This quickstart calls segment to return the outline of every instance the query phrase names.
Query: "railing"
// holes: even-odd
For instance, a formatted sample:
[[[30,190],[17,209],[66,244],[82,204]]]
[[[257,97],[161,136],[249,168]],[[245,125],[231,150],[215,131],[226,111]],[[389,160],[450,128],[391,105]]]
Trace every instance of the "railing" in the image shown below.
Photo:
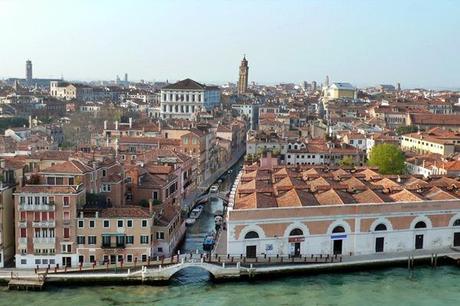
[[[32,223],[32,227],[37,227],[41,228],[45,227],[55,227],[55,222],[54,220],[51,220],[47,221],[33,221]]]
[[[114,243],[106,244],[102,243],[101,246],[101,248],[125,248],[126,246],[126,244],[122,244]]]
[[[19,227],[22,228],[26,228],[27,226],[27,221],[19,221],[18,224]]]
[[[55,244],[55,238],[53,237],[35,237],[37,238],[33,238],[33,243],[36,244]]]
[[[19,210],[22,211],[54,211],[55,209],[55,205],[49,204],[41,204],[37,205],[33,204],[27,204],[23,203],[19,205]]]

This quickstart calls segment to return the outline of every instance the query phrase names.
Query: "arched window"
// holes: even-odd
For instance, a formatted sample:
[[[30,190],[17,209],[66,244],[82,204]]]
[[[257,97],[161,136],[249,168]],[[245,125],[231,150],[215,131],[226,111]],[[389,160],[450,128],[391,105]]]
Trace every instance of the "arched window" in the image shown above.
[[[458,219],[454,221],[453,226],[460,226],[460,219]]]
[[[295,228],[297,229],[294,229],[290,232],[289,236],[299,236],[303,235],[303,231],[301,229]]]
[[[259,238],[259,237],[258,233],[254,231],[251,231],[247,233],[244,238],[247,239],[252,239]]]
[[[387,229],[386,225],[382,223],[378,224],[375,228],[375,231],[386,231]]]
[[[332,233],[341,233],[345,232],[345,229],[341,226],[337,226],[333,229]]]
[[[421,221],[420,221],[416,223],[414,228],[417,229],[421,228],[425,228],[427,227],[425,222]]]

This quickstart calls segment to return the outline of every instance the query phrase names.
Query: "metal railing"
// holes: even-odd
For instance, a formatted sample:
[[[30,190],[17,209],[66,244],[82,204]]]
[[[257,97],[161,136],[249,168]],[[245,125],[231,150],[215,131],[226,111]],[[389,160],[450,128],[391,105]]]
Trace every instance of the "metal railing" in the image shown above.
[[[33,221],[32,223],[32,227],[42,227],[40,228],[47,227],[55,227],[55,222],[54,220],[51,220],[47,221]]]

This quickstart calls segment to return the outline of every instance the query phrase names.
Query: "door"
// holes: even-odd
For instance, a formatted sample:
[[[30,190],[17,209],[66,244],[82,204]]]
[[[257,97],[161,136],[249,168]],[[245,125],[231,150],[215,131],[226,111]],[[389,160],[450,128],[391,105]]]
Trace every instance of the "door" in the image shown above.
[[[252,246],[246,246],[246,257],[249,258],[255,258],[257,253],[256,250],[256,246],[254,245]]]
[[[65,266],[67,267],[71,267],[71,257],[62,257],[62,264],[65,268]]]
[[[116,255],[110,255],[110,264],[116,264]]]
[[[419,234],[415,236],[415,249],[423,249],[423,234]]]
[[[301,247],[301,243],[299,242],[298,242],[294,244],[294,254],[292,254],[296,257],[300,257],[301,252],[300,251]]]
[[[333,240],[333,253],[334,255],[338,254],[336,255],[340,255],[342,254],[342,250],[343,240]]]
[[[456,232],[458,233],[454,233],[454,237],[453,246],[460,246],[460,232]]]
[[[383,252],[384,250],[384,237],[378,237],[377,239],[376,237],[375,246],[375,252]]]

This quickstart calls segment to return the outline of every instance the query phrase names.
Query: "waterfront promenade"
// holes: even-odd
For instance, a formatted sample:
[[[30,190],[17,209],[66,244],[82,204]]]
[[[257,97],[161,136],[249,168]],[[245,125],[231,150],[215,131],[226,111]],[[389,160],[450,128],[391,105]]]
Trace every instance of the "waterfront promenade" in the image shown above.
[[[167,282],[179,271],[189,268],[199,268],[209,272],[213,280],[236,280],[240,279],[261,278],[278,275],[306,274],[313,273],[331,273],[350,270],[360,270],[378,267],[403,266],[413,269],[415,265],[424,264],[429,264],[434,267],[440,262],[458,263],[460,252],[450,249],[442,250],[426,250],[414,252],[350,256],[341,255],[335,256],[324,254],[308,255],[296,257],[284,256],[260,256],[253,258],[247,258],[243,256],[225,256],[194,253],[186,254],[179,254],[170,258],[160,258],[142,263],[90,266],[83,266],[76,268],[29,270],[8,269],[0,271],[0,280],[7,284],[11,279],[29,281],[35,279],[43,279],[45,283],[57,283],[61,284],[72,283],[120,283],[124,282],[145,283],[162,283]]]

